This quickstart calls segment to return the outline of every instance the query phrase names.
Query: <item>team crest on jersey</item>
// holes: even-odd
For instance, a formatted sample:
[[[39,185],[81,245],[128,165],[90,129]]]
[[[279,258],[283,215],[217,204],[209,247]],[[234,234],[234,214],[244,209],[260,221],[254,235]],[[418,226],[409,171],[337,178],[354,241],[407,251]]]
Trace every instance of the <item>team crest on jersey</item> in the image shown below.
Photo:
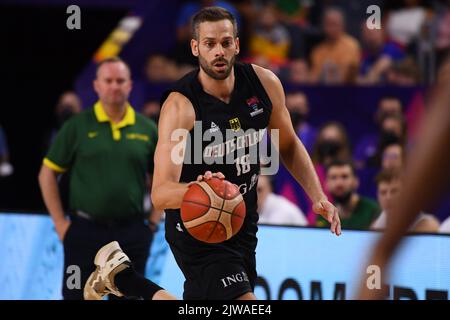
[[[229,121],[231,129],[231,130],[235,131],[239,131],[241,129],[241,125],[239,119],[237,118],[232,118],[234,119],[230,119]]]
[[[251,111],[250,115],[253,117],[263,112],[264,110],[259,105],[259,101],[258,97],[254,96],[246,100],[247,105],[251,108],[252,111]]]

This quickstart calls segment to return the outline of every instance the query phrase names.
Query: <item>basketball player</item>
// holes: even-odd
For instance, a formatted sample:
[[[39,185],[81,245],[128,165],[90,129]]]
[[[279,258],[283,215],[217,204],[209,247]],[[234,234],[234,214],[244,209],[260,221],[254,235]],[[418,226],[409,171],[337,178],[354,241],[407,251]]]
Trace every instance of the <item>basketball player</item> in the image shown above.
[[[217,7],[207,7],[198,12],[192,19],[193,37],[191,44],[192,53],[199,59],[200,67],[178,81],[173,90],[165,94],[159,122],[159,138],[155,153],[155,165],[152,198],[153,203],[157,209],[164,209],[166,213],[166,237],[174,256],[186,279],[184,285],[184,299],[233,299],[252,300],[256,298],[253,292],[257,276],[255,258],[257,223],[258,218],[256,186],[260,168],[259,158],[251,162],[247,153],[237,159],[234,155],[239,147],[235,140],[221,142],[224,152],[216,157],[224,160],[208,164],[202,158],[200,163],[195,162],[196,155],[203,156],[210,142],[202,139],[204,132],[221,132],[223,137],[227,136],[227,130],[242,132],[252,129],[258,131],[266,128],[279,130],[279,143],[278,150],[285,165],[311,198],[314,212],[325,217],[331,225],[331,231],[337,235],[341,234],[340,220],[336,209],[328,200],[321,187],[308,153],[294,131],[285,102],[285,95],[280,81],[271,71],[255,65],[235,63],[239,50],[239,43],[235,18],[227,10]],[[211,244],[200,242],[189,235],[180,218],[180,205],[190,183],[210,179],[214,176],[227,180],[239,186],[246,205],[246,217],[240,232],[229,240],[219,244]],[[173,156],[181,141],[186,146],[184,162],[180,163],[174,160]],[[180,130],[186,133],[182,139],[174,139],[172,135]],[[199,143],[201,152],[195,154]],[[233,160],[226,159],[230,154]],[[238,281],[229,281],[230,277]]]
[[[430,105],[430,112],[422,125],[420,137],[414,149],[409,156],[408,165],[403,175],[402,189],[397,202],[398,206],[394,207],[383,236],[376,245],[369,261],[369,265],[377,265],[384,274],[389,265],[390,261],[408,228],[412,224],[423,209],[430,207],[443,196],[450,186],[450,152],[448,147],[450,138],[450,90],[450,54],[440,69]],[[384,291],[376,289],[370,290],[367,286],[365,278],[361,284],[358,299],[384,299]]]

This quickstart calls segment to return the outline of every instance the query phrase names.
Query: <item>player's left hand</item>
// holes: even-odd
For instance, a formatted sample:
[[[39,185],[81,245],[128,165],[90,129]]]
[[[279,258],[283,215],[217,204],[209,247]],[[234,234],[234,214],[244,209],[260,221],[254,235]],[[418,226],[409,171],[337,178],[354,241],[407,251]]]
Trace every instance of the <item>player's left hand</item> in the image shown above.
[[[314,203],[312,208],[315,213],[318,214],[322,215],[331,225],[330,229],[332,233],[337,235],[337,236],[341,235],[341,224],[338,211],[336,207],[331,203],[327,200],[326,199],[324,200],[320,200]]]

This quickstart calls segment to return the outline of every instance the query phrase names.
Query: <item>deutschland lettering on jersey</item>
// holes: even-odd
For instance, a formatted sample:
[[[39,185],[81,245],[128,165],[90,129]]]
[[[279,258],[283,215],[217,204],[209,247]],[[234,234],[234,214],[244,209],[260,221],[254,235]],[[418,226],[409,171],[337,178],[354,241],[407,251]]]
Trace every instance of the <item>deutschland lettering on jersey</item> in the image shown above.
[[[246,203],[247,213],[243,226],[237,237],[256,237],[258,215],[256,211],[257,203],[256,186],[260,170],[260,156],[262,147],[267,148],[265,142],[267,129],[272,109],[272,104],[253,68],[250,64],[235,63],[234,67],[235,81],[234,89],[228,103],[221,100],[205,92],[198,79],[199,69],[192,71],[177,82],[174,88],[164,95],[162,102],[166,99],[170,92],[179,92],[189,99],[195,111],[196,119],[194,127],[189,133],[183,158],[181,159],[183,163],[180,182],[188,182],[196,180],[197,176],[203,174],[207,171],[215,172],[219,171],[223,173],[228,181],[238,185]],[[179,210],[168,210],[173,212],[166,214],[166,220],[175,219],[179,220]]]

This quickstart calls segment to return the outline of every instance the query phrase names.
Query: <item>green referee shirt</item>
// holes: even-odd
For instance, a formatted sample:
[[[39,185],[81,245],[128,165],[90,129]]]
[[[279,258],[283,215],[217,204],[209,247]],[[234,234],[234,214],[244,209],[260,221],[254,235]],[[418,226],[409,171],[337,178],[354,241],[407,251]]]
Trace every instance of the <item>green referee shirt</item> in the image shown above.
[[[341,227],[344,229],[348,228],[355,229],[369,229],[374,220],[379,216],[380,212],[380,208],[376,202],[366,197],[360,196],[359,200],[355,208],[350,217],[346,218],[340,218],[341,223]],[[330,224],[321,216],[317,216],[316,226],[320,227],[324,227]]]
[[[122,218],[132,215],[143,213],[143,200],[146,189],[146,173],[153,172],[153,157],[157,141],[157,128],[153,121],[135,112],[131,106],[127,105],[125,116],[120,123],[113,123],[106,114],[101,103],[97,102],[92,109],[83,112],[67,121],[58,133],[44,161],[44,165],[60,173],[70,170],[70,185],[69,204],[71,210],[80,210],[97,219]]]

